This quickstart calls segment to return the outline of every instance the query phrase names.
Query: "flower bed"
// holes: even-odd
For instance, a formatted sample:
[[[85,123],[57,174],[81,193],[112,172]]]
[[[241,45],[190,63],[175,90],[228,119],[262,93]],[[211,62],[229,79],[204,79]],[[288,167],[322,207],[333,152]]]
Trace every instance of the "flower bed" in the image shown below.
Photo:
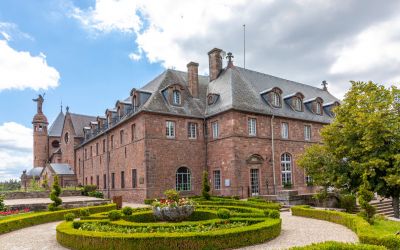
[[[133,210],[131,215],[121,215],[121,220],[110,221],[105,213],[90,216],[83,220],[71,222],[64,222],[57,227],[57,239],[60,244],[71,249],[99,250],[106,249],[220,249],[233,248],[262,243],[279,235],[281,228],[281,219],[267,217],[264,209],[255,208],[245,202],[235,206],[224,206],[207,204],[204,208],[200,203],[188,220],[181,222],[158,222],[154,217],[150,209]],[[227,217],[222,218],[221,208],[228,210]]]
[[[384,223],[377,220],[378,225],[371,225],[361,217],[355,215],[342,212],[325,210],[313,209],[306,206],[296,206],[291,208],[292,214],[296,216],[300,216],[323,220],[333,222],[345,226],[357,234],[361,243],[385,246],[386,248],[395,250],[400,249],[400,236],[394,234],[397,232],[393,231],[392,233],[385,231],[379,229],[379,223]],[[398,230],[400,230],[400,223],[398,223]],[[393,223],[392,221],[387,223]]]
[[[0,211],[0,217],[2,217],[19,214],[26,213],[30,212],[30,209],[28,208],[26,208],[21,210],[15,209],[17,210]]]

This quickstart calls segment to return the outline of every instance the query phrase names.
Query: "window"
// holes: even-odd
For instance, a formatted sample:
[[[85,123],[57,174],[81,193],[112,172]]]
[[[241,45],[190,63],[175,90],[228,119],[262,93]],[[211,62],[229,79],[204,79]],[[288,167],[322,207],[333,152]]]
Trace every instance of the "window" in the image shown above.
[[[64,137],[64,140],[67,145],[69,141],[69,133],[67,132]]]
[[[99,155],[99,143],[96,143],[96,155]]]
[[[191,189],[191,177],[190,170],[186,167],[181,167],[177,170],[176,175],[176,190],[179,191],[190,191]]]
[[[195,123],[189,122],[188,125],[188,138],[191,139],[196,139],[197,137],[197,123]]]
[[[175,136],[175,122],[171,121],[167,121],[166,124],[166,136],[169,138],[174,138]]]
[[[213,172],[213,177],[214,189],[216,190],[220,190],[221,188],[221,175],[220,170],[216,170],[214,171]]]
[[[120,130],[120,144],[122,145],[123,144],[124,130]]]
[[[96,178],[96,186],[99,187],[100,181],[99,179],[99,175],[97,175]]]
[[[125,146],[124,151],[124,155],[126,159],[127,157],[127,148]]]
[[[271,95],[271,101],[273,106],[276,107],[280,107],[281,105],[281,99],[279,93],[275,92],[272,92]]]
[[[114,146],[114,135],[111,135],[111,141],[110,139],[111,143],[110,141],[111,147],[112,150]]]
[[[114,189],[115,187],[115,173],[111,173],[111,188]]]
[[[305,178],[306,184],[312,184],[313,183],[313,179],[312,178],[310,175],[306,175]]]
[[[304,110],[302,108],[302,101],[299,97],[295,97],[293,101],[294,103],[294,108],[296,111],[300,111]]]
[[[288,139],[289,131],[288,123],[284,122],[281,125],[281,137],[284,139]]]
[[[136,169],[132,169],[132,188],[136,188],[137,186],[137,171]]]
[[[134,141],[135,137],[135,136],[136,130],[135,132],[136,128],[136,126],[137,125],[133,124],[131,126],[131,141]]]
[[[250,136],[255,136],[256,134],[256,119],[254,118],[249,118],[248,121],[248,132]]]
[[[125,188],[125,175],[124,171],[121,171],[121,188]]]
[[[54,140],[52,143],[52,147],[57,148],[60,146],[60,142],[58,140]]]
[[[90,156],[92,159],[93,155],[93,148],[94,147],[90,146]]]
[[[136,112],[137,108],[137,100],[135,95],[133,98],[133,112]]]
[[[84,157],[86,161],[88,159],[87,154],[87,148],[85,148],[84,153]]]
[[[103,153],[105,153],[106,149],[106,139],[103,139]]]
[[[308,141],[311,140],[311,126],[309,125],[305,125],[304,128],[304,139]]]
[[[103,174],[103,188],[106,189],[107,189],[107,182],[106,179],[107,181],[106,175],[107,174]]]
[[[88,184],[87,177],[85,177],[85,185],[87,185]]]
[[[78,161],[79,163],[78,167],[79,166],[78,170],[79,168],[79,175],[81,172],[81,160],[79,157]]]
[[[182,104],[181,103],[181,95],[179,91],[178,90],[174,90],[173,93],[173,104],[178,105]]]
[[[214,139],[219,137],[219,129],[218,122],[214,122],[210,125],[212,125],[212,134]]]
[[[91,176],[90,179],[90,184],[93,185],[93,176]]]
[[[315,108],[315,110],[316,114],[321,115],[322,115],[322,111],[321,104],[320,102],[317,102]]]
[[[282,183],[283,185],[292,183],[292,176],[291,167],[292,169],[291,162],[291,155],[287,153],[285,153],[281,155],[281,163],[282,179]]]

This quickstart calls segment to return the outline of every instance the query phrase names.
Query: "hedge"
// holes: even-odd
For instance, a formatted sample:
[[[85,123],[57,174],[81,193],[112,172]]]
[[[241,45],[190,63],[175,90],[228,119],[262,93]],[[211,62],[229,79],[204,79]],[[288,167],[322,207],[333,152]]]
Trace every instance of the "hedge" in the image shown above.
[[[256,208],[261,209],[271,209],[278,210],[282,207],[279,203],[269,202],[258,202],[244,201],[229,199],[220,199],[213,201],[197,201],[199,205],[215,205],[236,206],[240,205],[248,207]]]
[[[84,231],[77,229],[73,229],[72,222],[64,222],[57,226],[57,239],[60,244],[71,249],[93,250],[138,249],[159,249],[163,250],[176,249],[219,249],[234,248],[262,243],[279,235],[281,230],[281,219],[268,219],[262,222],[244,227],[234,228],[205,232],[173,233],[143,233],[127,234],[107,232]]]
[[[324,220],[336,223],[345,226],[356,233],[361,243],[375,245],[384,246],[389,249],[397,250],[400,249],[400,236],[392,235],[379,235],[376,231],[375,233],[373,227],[366,221],[361,217],[355,215],[342,212],[325,210],[314,209],[301,206],[296,206],[291,208],[292,214],[296,216],[300,216]]]
[[[80,210],[83,208],[76,208],[72,209],[68,209],[56,211],[35,212],[31,213],[23,214],[19,216],[14,216],[7,219],[0,220],[0,234],[1,234],[16,230],[23,228],[55,221],[60,221],[64,219],[64,215],[68,213],[73,213],[76,217],[80,217]],[[110,204],[106,205],[86,207],[84,208],[89,209],[90,213],[98,213],[116,209],[116,204]]]
[[[376,245],[359,244],[345,243],[329,241],[327,242],[319,243],[315,243],[311,245],[300,247],[295,247],[289,249],[291,250],[386,250],[387,248],[383,246],[374,246]]]

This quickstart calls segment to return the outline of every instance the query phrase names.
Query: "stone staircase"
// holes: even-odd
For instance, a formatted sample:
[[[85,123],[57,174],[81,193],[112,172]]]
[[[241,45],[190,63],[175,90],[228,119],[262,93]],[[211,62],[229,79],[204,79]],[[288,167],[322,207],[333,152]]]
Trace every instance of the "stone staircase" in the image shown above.
[[[392,207],[392,200],[390,199],[384,199],[382,200],[378,199],[370,202],[370,204],[376,208],[376,213],[379,214],[389,217],[393,217],[394,215],[394,211]],[[360,210],[360,206],[357,204],[356,212],[359,212]]]

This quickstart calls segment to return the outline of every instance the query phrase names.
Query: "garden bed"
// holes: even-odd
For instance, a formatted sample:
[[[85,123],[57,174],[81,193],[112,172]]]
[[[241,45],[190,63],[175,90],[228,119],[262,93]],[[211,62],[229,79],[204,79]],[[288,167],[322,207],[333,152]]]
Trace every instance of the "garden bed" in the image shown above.
[[[400,236],[395,234],[400,230],[400,223],[398,222],[380,219],[376,219],[374,224],[372,225],[359,216],[342,212],[323,210],[318,210],[303,206],[296,206],[291,208],[293,215],[329,221],[335,223],[345,226],[356,233],[361,243],[384,246],[389,249],[395,250],[400,249]]]
[[[64,222],[57,227],[57,239],[60,244],[71,249],[99,250],[106,249],[219,249],[234,248],[262,243],[279,235],[281,230],[281,222],[278,211],[273,212],[274,218],[269,217],[269,206],[264,206],[260,203],[243,202],[227,203],[232,205],[219,205],[222,199],[213,204],[213,202],[198,201],[195,212],[184,222],[160,222],[155,219],[150,209],[134,209],[131,215],[122,215],[119,220],[109,220],[107,213],[94,214],[79,221],[69,222]],[[225,209],[223,214],[221,208]],[[225,215],[228,210],[228,216]]]

